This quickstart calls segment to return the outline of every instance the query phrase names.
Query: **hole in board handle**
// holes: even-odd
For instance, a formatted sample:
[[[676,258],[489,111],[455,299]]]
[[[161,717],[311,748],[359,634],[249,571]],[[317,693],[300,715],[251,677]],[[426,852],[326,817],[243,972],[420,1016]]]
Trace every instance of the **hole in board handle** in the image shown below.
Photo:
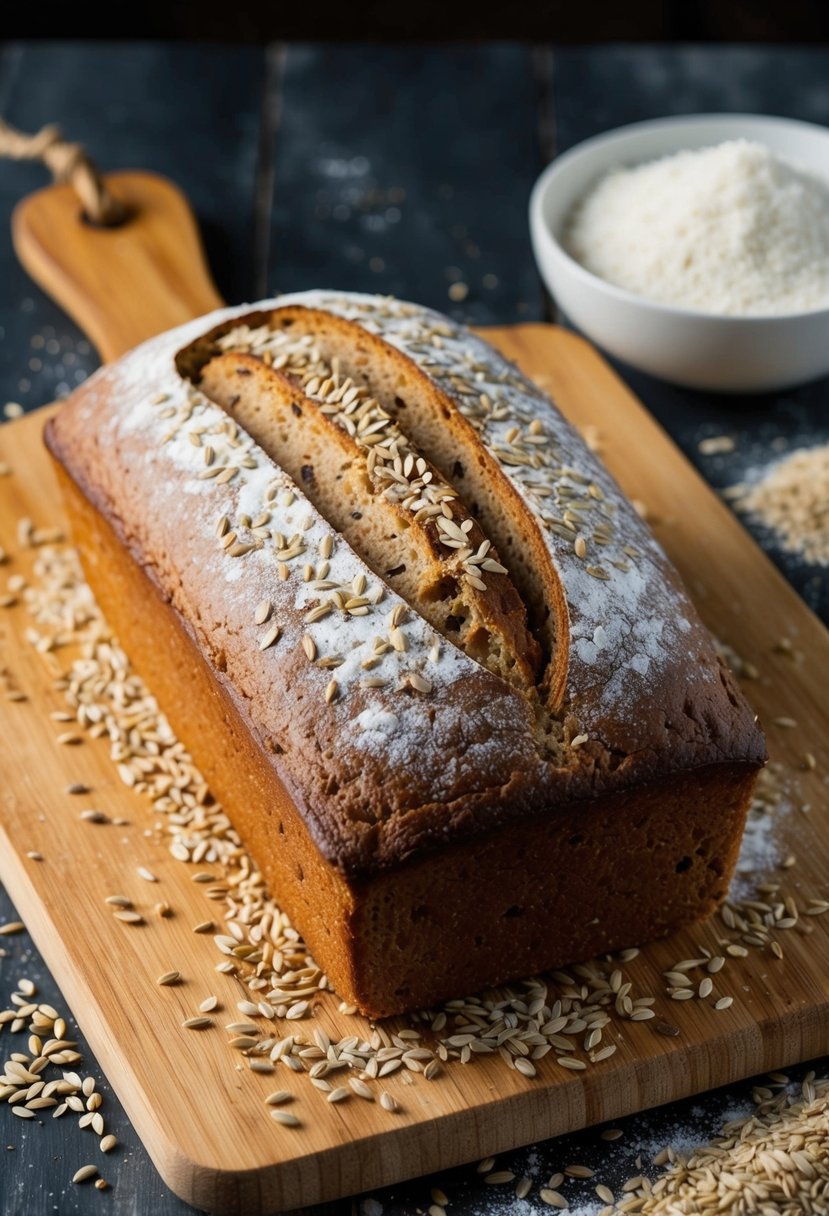
[[[92,219],[83,208],[80,213],[80,220],[86,226],[98,230],[109,230],[122,227],[133,219],[136,213],[133,208],[119,200],[113,199],[111,213],[106,220],[98,220]]]

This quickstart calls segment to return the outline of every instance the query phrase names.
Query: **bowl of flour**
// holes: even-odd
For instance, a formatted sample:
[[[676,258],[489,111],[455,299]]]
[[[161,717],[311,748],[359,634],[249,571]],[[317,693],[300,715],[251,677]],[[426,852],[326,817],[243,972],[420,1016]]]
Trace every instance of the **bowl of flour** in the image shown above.
[[[533,245],[540,270],[559,308],[590,338],[613,355],[646,372],[678,384],[713,391],[754,392],[785,388],[829,374],[829,130],[807,123],[748,115],[709,115],[640,123],[591,139],[556,159],[536,183],[529,208]]]

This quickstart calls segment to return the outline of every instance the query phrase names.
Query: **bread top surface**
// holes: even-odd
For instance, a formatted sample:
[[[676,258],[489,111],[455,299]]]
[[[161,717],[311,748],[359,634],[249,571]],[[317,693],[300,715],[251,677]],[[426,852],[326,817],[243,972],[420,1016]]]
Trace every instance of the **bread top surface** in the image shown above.
[[[214,313],[149,341],[84,383],[47,427],[49,449],[177,610],[264,748],[326,858],[353,877],[392,865],[440,843],[485,831],[513,817],[561,812],[569,802],[704,764],[733,761],[757,765],[764,759],[764,742],[743,696],[717,656],[670,563],[602,465],[544,395],[480,338],[431,310],[383,298],[316,291]],[[291,304],[357,321],[434,379],[495,457],[526,507],[527,528],[541,533],[560,585],[567,616],[556,658],[564,673],[561,710],[552,716],[448,642],[380,580],[310,504],[300,489],[229,417],[176,371],[176,355],[215,328]],[[602,539],[600,560],[578,557],[564,519],[584,521],[592,511]],[[525,438],[542,430],[549,454],[539,463]],[[343,607],[357,593],[368,612],[354,614]]]

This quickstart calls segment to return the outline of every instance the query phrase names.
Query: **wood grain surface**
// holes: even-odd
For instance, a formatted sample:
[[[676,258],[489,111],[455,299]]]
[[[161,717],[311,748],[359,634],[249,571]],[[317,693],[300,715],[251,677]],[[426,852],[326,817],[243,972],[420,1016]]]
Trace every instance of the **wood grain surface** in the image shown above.
[[[30,698],[23,703],[0,702],[3,732],[0,874],[165,1181],[186,1201],[217,1212],[253,1214],[307,1205],[443,1168],[821,1054],[829,1048],[829,918],[814,918],[810,937],[788,932],[784,960],[759,952],[729,962],[721,987],[736,998],[726,1013],[697,1000],[678,1007],[665,997],[661,971],[705,945],[717,952],[723,926],[711,923],[649,948],[628,967],[639,988],[658,995],[656,1010],[680,1026],[680,1036],[663,1038],[647,1023],[613,1024],[616,1055],[582,1074],[566,1072],[547,1057],[533,1082],[489,1059],[450,1067],[439,1080],[404,1086],[393,1076],[385,1083],[403,1108],[395,1116],[366,1101],[332,1106],[302,1078],[281,1069],[273,1078],[241,1069],[221,1030],[193,1033],[180,1026],[207,993],[217,993],[227,1011],[245,994],[237,980],[215,973],[216,948],[190,930],[210,913],[199,887],[146,829],[153,824],[145,803],[121,784],[102,741],[61,748],[49,712],[59,707],[39,658],[22,637],[28,620],[22,607],[11,607],[0,616],[0,661]],[[608,463],[630,494],[649,503],[662,541],[680,568],[709,626],[762,670],[750,691],[766,725],[781,715],[798,719],[798,730],[769,727],[772,755],[796,772],[806,749],[817,757],[818,773],[798,773],[801,796],[816,805],[813,815],[787,815],[779,826],[784,848],[799,858],[790,881],[806,895],[824,895],[829,871],[829,828],[818,810],[825,802],[827,718],[824,675],[829,646],[824,630],[600,357],[585,342],[553,326],[533,325],[490,331],[489,336],[549,390],[577,425],[597,427]],[[40,526],[59,522],[62,512],[40,439],[44,411],[0,431],[0,456],[13,470],[0,480],[0,542],[13,554],[13,569],[25,572],[30,554],[15,551],[16,519],[28,515]],[[103,901],[111,893],[126,894],[144,909],[163,897],[176,909],[174,918],[134,927],[115,922]],[[62,793],[69,782],[81,780],[94,789],[94,804],[129,821],[123,829],[80,822],[78,801]],[[301,1129],[281,1128],[269,1119],[262,1098],[276,1087],[296,1089]],[[333,1000],[319,1010],[319,1024],[333,1034],[358,1033],[359,1020],[341,1018]],[[810,656],[800,667],[774,649],[783,633]],[[184,972],[184,985],[159,989],[156,976],[172,967]],[[160,883],[147,885],[135,871],[148,865]]]

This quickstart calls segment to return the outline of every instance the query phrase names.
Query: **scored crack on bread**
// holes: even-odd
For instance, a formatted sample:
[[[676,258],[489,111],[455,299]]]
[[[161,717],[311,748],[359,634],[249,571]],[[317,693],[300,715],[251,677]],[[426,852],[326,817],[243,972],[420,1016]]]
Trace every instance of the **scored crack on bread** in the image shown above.
[[[272,366],[298,381],[307,395],[330,397],[331,369],[381,403],[382,417],[375,421],[382,434],[402,434],[410,447],[413,441],[438,462],[439,470],[430,463],[430,470],[457,497],[459,484],[475,494],[471,517],[477,521],[487,539],[494,537],[510,556],[510,576],[520,590],[545,658],[541,692],[553,711],[561,704],[568,664],[569,620],[561,582],[553,565],[546,540],[492,453],[479,443],[455,405],[426,373],[377,336],[337,312],[303,305],[290,305],[245,319],[245,325],[227,324],[200,338],[179,356],[179,369],[196,378],[209,374],[206,366],[219,350],[245,350],[273,360]],[[538,421],[531,422],[528,445],[536,450],[545,441]],[[450,544],[460,541],[449,524],[440,540]],[[329,407],[336,402],[322,401],[322,407],[342,425],[344,418]],[[394,463],[388,460],[375,470],[375,476],[387,476]],[[447,331],[444,318],[436,321],[439,332]],[[465,484],[467,467],[472,472]]]
[[[294,334],[310,336],[325,344],[329,357],[337,358],[343,375],[366,380],[395,420],[433,460],[445,478],[456,487],[499,550],[521,592],[546,659],[541,688],[549,708],[555,711],[561,704],[568,669],[569,619],[562,586],[542,531],[503,472],[502,463],[478,438],[458,407],[457,389],[465,382],[455,374],[449,395],[416,358],[424,353],[417,342],[411,352],[395,348],[341,308],[328,311],[301,306],[289,306],[270,313],[268,324],[278,329],[288,326]],[[420,336],[442,349],[443,340],[456,330],[445,318],[422,312],[427,325]],[[546,442],[541,421],[533,418],[528,431],[527,444],[536,458]]]
[[[159,337],[92,377],[48,424],[47,432],[87,575],[105,613],[261,865],[269,882],[345,998],[379,1016],[655,936],[707,913],[726,894],[754,777],[765,756],[762,734],[667,560],[612,480],[540,391],[480,339],[429,310],[372,297],[316,292],[217,313]],[[378,574],[313,506],[303,490],[232,416],[193,384],[224,332],[260,327],[286,307],[321,311],[365,334],[339,364],[341,376],[366,377],[407,437],[453,486],[490,538],[528,603],[516,549],[524,535],[542,543],[560,599],[551,643],[557,672],[564,670],[560,709],[548,708],[450,643]],[[499,501],[505,484],[523,512],[503,522],[479,497],[487,485]],[[442,416],[461,469],[433,435]],[[435,383],[427,402],[422,377]]]
[[[310,337],[294,338],[289,329],[243,326],[223,336],[217,344],[224,351],[193,371],[200,389],[220,405],[298,482],[315,506],[353,546],[375,572],[447,638],[494,671],[530,693],[535,684],[540,649],[527,629],[525,608],[479,524],[469,514],[456,492],[420,455],[365,386],[340,375],[335,362],[328,365]],[[314,590],[333,590],[325,572],[313,581]],[[350,596],[346,607],[366,612],[358,597]],[[186,349],[179,357],[179,367],[189,367],[193,358]]]

